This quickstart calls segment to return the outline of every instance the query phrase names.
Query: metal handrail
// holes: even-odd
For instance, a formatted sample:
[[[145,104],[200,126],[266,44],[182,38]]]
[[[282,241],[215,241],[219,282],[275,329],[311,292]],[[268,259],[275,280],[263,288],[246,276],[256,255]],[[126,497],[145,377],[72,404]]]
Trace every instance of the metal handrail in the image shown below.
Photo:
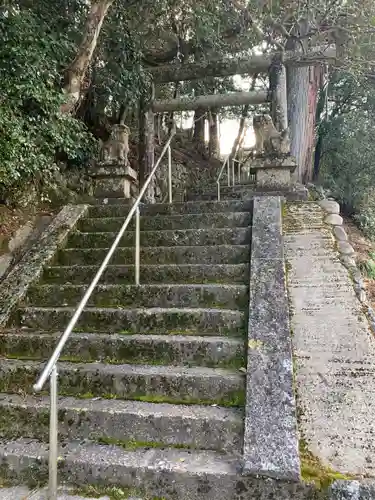
[[[226,165],[227,167],[228,187],[230,187],[230,170],[229,166],[230,152],[225,158],[221,168],[218,175],[216,183],[217,183],[217,198],[219,202],[220,200],[220,180],[222,175]]]
[[[134,214],[136,215],[135,259],[135,282],[138,286],[140,282],[140,214],[139,205],[159,166],[167,150],[168,152],[168,183],[169,203],[172,203],[172,193],[171,142],[177,131],[174,127],[158,159],[125,220],[116,238],[91,283],[80,302],[74,314],[65,330],[48,362],[33,388],[35,392],[40,392],[50,376],[50,435],[49,458],[49,500],[57,500],[57,473],[58,451],[58,418],[57,409],[58,389],[57,384],[58,374],[56,366],[62,351],[96,286],[106,268],[116,249]]]
[[[236,185],[235,184],[235,167],[234,165],[236,161],[238,165],[238,181],[240,184],[241,172],[241,163],[236,157],[232,158],[231,165],[231,169],[230,166],[231,152],[225,158],[221,168],[218,175],[216,183],[217,183],[217,200],[220,201],[221,194],[220,190],[220,180],[224,171],[225,167],[227,167],[228,188],[231,186],[231,174],[232,176],[232,186]]]

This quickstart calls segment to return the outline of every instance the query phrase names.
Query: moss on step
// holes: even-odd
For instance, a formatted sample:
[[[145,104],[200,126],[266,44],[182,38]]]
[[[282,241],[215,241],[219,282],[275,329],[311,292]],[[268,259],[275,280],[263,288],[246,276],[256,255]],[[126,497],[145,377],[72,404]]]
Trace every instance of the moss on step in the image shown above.
[[[83,497],[92,498],[99,498],[105,496],[109,497],[112,500],[125,500],[132,497],[140,497],[144,500],[166,500],[165,497],[152,497],[148,496],[143,493],[138,489],[134,488],[126,488],[114,486],[105,487],[101,486],[87,485],[87,486],[76,488],[72,493],[72,494]]]
[[[300,437],[299,442],[299,449],[301,468],[301,476],[303,481],[309,483],[314,483],[317,489],[322,490],[326,490],[331,484],[337,480],[351,480],[355,478],[354,476],[336,471],[332,468],[323,464],[320,458],[315,455],[309,450],[307,441],[304,435],[301,424],[302,418],[304,411],[302,407],[297,387],[296,374],[297,361],[295,355],[293,355],[293,382],[296,400],[297,412],[297,419]]]
[[[197,336],[202,334],[239,336],[244,335],[247,327],[247,313],[239,310],[223,309],[190,309],[186,308],[176,309],[135,309],[121,308],[111,309],[89,308],[83,311],[78,327],[73,331],[77,332],[83,328],[87,331],[95,331],[99,333],[108,332],[109,325],[113,333],[129,330],[136,334],[140,332],[145,333],[164,333],[174,331],[194,331]],[[44,331],[53,330],[59,331],[71,319],[72,309],[46,308],[38,308],[18,309],[18,319],[11,323],[16,326],[26,327]]]
[[[231,400],[217,400],[216,402],[211,400],[202,400],[188,397],[183,399],[173,398],[166,396],[152,395],[140,396],[136,396],[129,399],[145,402],[154,403],[167,403],[185,405],[211,405],[216,404],[223,407],[243,407],[245,404],[245,391],[239,391],[233,394]]]
[[[156,395],[148,395],[130,396],[126,398],[128,400],[145,402],[150,403],[168,403],[176,405],[198,405],[211,406],[216,403],[218,406],[231,408],[232,407],[244,407],[245,403],[245,391],[238,391],[236,394],[235,392],[230,400],[221,400],[216,401],[191,398],[180,399],[172,397]],[[85,393],[74,394],[76,398],[83,399],[91,399],[95,397],[92,393],[89,392]],[[100,398],[109,400],[116,399],[121,399],[116,394],[104,393]],[[61,396],[69,396],[72,394],[60,391]]]
[[[216,368],[239,369],[245,365],[245,355],[242,345],[234,351],[228,351],[222,359],[215,359],[215,354],[209,345],[196,346],[192,344],[191,349],[187,344],[180,348],[162,342],[151,345],[131,343],[126,345],[112,343],[108,346],[104,344],[86,343],[82,350],[82,354],[78,354],[82,346],[71,345],[65,348],[72,352],[59,358],[59,362],[84,363],[99,362],[112,365],[126,364],[141,365],[163,366],[167,365],[192,367],[203,366],[209,368]],[[0,345],[0,355],[9,360],[37,361],[45,359],[48,355],[49,349],[53,347],[55,341],[52,337],[52,343],[40,342],[37,338],[33,345],[28,338],[25,344],[19,342],[14,346]],[[29,352],[34,349],[35,355]]]
[[[230,287],[221,286],[213,288],[207,287],[194,288],[188,285],[185,287],[169,285],[170,286],[132,288],[132,285],[100,285],[89,301],[89,306],[104,308],[159,307],[194,307],[221,309],[246,309],[248,302],[248,290],[244,287]],[[24,299],[20,303],[21,307],[30,304],[42,304],[46,306],[53,307],[60,304],[74,306],[81,299],[83,292],[81,287],[66,285],[62,287],[55,285],[46,285],[42,287],[38,286],[32,287]]]
[[[318,489],[327,489],[335,480],[351,480],[356,478],[351,475],[341,473],[323,464],[320,459],[311,452],[308,448],[307,442],[303,439],[300,439],[299,446],[300,450],[301,470],[302,479],[306,482],[314,483]]]
[[[146,449],[150,448],[155,449],[163,449],[170,448],[186,450],[196,449],[192,446],[180,444],[176,444],[166,445],[165,443],[157,442],[145,442],[133,440],[126,441],[108,437],[103,436],[98,438],[97,437],[97,442],[101,444],[118,446],[123,448],[128,451],[134,451],[138,449]]]

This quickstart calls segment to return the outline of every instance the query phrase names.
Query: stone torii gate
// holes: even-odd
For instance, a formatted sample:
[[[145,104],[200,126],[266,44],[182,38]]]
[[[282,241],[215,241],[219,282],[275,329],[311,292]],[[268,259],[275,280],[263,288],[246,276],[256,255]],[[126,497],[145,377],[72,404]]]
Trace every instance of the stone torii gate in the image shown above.
[[[262,73],[269,73],[269,91],[238,92],[220,95],[216,94],[200,96],[189,98],[184,97],[170,100],[154,100],[153,90],[150,100],[146,103],[143,99],[141,103],[140,116],[139,145],[139,178],[141,184],[151,170],[154,163],[154,138],[155,134],[154,125],[154,114],[163,112],[182,111],[201,109],[206,109],[249,104],[257,105],[266,103],[270,103],[270,114],[274,124],[279,132],[288,129],[287,103],[286,66],[309,66],[333,63],[336,59],[336,49],[333,45],[328,47],[318,47],[305,54],[286,51],[282,53],[276,52],[261,56],[255,56],[245,59],[214,60],[203,63],[187,63],[179,65],[166,65],[149,69],[153,79],[153,84],[192,80],[199,80],[208,77],[217,77],[232,76],[236,74],[242,74],[252,75]]]

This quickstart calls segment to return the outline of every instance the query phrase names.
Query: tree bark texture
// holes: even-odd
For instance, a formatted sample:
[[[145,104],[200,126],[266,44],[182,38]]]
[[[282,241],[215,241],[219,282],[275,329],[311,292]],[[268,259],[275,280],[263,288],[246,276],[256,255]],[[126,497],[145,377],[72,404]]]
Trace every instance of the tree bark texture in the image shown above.
[[[241,140],[243,136],[245,129],[247,114],[248,116],[249,105],[245,105],[242,110],[241,118],[240,119],[238,133],[236,138],[233,144],[230,156],[230,157],[232,161],[235,157],[240,146]]]
[[[211,112],[209,131],[209,157],[219,157],[220,152],[219,139],[218,116],[217,110],[212,110]]]
[[[321,66],[306,65],[305,67],[287,67],[288,120],[291,143],[291,154],[296,158],[297,164],[297,168],[294,174],[295,180],[304,183],[312,181],[313,177],[313,157],[315,142],[315,129],[316,113],[318,98],[318,93],[322,73]],[[287,44],[287,49],[291,49],[297,55],[301,54],[302,50],[301,45],[292,37]],[[302,37],[307,34],[310,28],[308,23],[301,23],[295,29],[295,35]],[[303,49],[306,53],[309,49],[307,39],[303,43]]]
[[[319,83],[321,72],[320,68],[316,67],[308,67],[304,68],[288,68],[288,118],[291,143],[291,154],[297,159],[297,168],[295,174],[296,180],[303,183],[310,182],[313,178],[313,156],[315,140],[315,120]]]
[[[193,140],[200,148],[204,148],[205,146],[205,113],[204,109],[199,108],[195,110],[194,117],[194,127]]]
[[[216,108],[231,106],[239,106],[247,104],[260,104],[267,103],[269,99],[268,93],[264,91],[254,91],[250,92],[235,92],[228,94],[216,94],[193,97],[187,97],[176,99],[154,101],[152,104],[152,110],[155,112],[163,112],[193,110]]]
[[[67,113],[72,112],[80,100],[82,84],[90,63],[97,44],[103,22],[108,11],[114,0],[98,0],[91,3],[91,7],[87,20],[82,41],[79,47],[75,58],[66,71],[65,78],[64,91],[67,97],[65,104],[61,107],[61,111]]]
[[[220,77],[231,76],[237,74],[244,74],[267,73],[276,54],[272,53],[268,55],[254,56],[245,59],[241,58],[221,60],[204,60],[192,63],[164,65],[163,66],[148,68],[153,78],[155,83],[162,83],[191,80],[199,80],[211,77]],[[297,53],[293,51],[286,51],[284,55],[284,62],[287,67],[299,67],[319,65],[322,63],[331,64],[336,62],[336,49],[332,46],[322,48],[318,47],[305,53]]]

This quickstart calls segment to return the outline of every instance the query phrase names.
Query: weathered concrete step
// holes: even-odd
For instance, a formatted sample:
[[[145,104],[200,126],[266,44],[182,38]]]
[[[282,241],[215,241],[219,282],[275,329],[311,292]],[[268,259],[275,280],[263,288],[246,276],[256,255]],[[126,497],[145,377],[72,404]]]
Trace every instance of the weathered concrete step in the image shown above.
[[[245,346],[243,340],[215,336],[207,337],[188,335],[136,335],[113,334],[109,332],[104,334],[92,333],[73,333],[64,348],[63,359],[70,361],[79,361],[115,363],[154,364],[198,366],[215,367],[220,366],[245,367]],[[0,335],[0,355],[8,358],[31,359],[49,359],[62,333],[29,332],[24,330],[10,330]]]
[[[141,206],[141,215],[165,215],[213,213],[230,212],[252,212],[253,200],[242,201],[234,200],[232,201],[220,201],[200,202],[194,201],[190,202],[167,204],[149,204]],[[129,206],[122,203],[116,204],[100,205],[90,206],[88,214],[89,217],[125,217],[129,212]]]
[[[48,488],[40,489],[35,489],[31,490],[27,487],[17,486],[18,487],[6,488],[0,488],[0,500],[48,500]],[[109,496],[100,496],[95,499],[86,495],[84,497],[65,490],[60,488],[58,492],[57,500],[110,500]],[[126,500],[143,500],[139,498],[138,499],[127,497],[122,497]]]
[[[149,284],[140,286],[132,285],[98,285],[89,302],[88,306],[109,307],[123,306],[128,307],[164,307],[186,307],[193,308],[197,307],[235,309],[240,308],[245,309],[248,304],[248,288],[244,285],[216,285],[211,284],[203,285],[156,285]],[[82,297],[87,287],[83,285],[39,285],[30,288],[24,302],[26,304],[44,306],[65,306],[76,305]]]
[[[158,265],[141,266],[140,271],[141,283],[161,283],[165,284],[178,283],[194,284],[213,283],[233,284],[238,283],[249,283],[249,264],[219,264],[173,265]],[[98,265],[86,266],[52,266],[45,269],[43,277],[43,282],[49,283],[78,284],[88,283],[92,280],[98,269]],[[135,269],[133,265],[123,266],[117,265],[109,265],[101,279],[101,283],[115,284],[134,283],[135,277]]]
[[[245,228],[198,229],[181,230],[159,231],[141,231],[140,236],[140,240],[141,246],[147,247],[192,246],[229,245],[243,245],[250,244],[251,236],[251,227]],[[66,248],[106,248],[111,246],[118,233],[104,232],[100,233],[98,232],[92,233],[74,232],[69,237],[67,243]],[[132,247],[135,243],[135,231],[126,231],[120,242],[120,246],[127,247]]]
[[[249,263],[249,258],[250,250],[249,245],[218,245],[214,246],[152,247],[141,247],[140,260],[143,265],[154,264],[175,264],[179,265],[194,264],[236,264]],[[60,250],[56,257],[56,262],[65,265],[82,265],[94,264],[98,265],[104,259],[107,254],[109,249],[92,248],[82,249],[82,248]],[[123,248],[118,249],[113,256],[111,262],[113,264],[134,264],[135,256],[134,247]]]
[[[140,449],[133,451],[127,451],[120,447],[80,443],[71,443],[60,450],[59,475],[61,480],[68,484],[83,485],[93,484],[102,485],[109,484],[124,487],[133,487],[138,488],[140,484],[146,493],[145,498],[172,500],[238,500],[242,499],[271,500],[311,500],[322,496],[322,492],[316,492],[313,484],[291,483],[241,475],[240,460],[238,456],[226,455],[211,451],[194,451],[170,449],[161,450],[155,449]],[[48,446],[39,442],[25,439],[9,442],[0,442],[0,461],[5,478],[14,483],[36,481],[45,481],[48,473]],[[365,493],[364,499],[373,498]],[[351,498],[347,496],[339,498]]]
[[[246,189],[252,191],[256,191],[257,189],[255,183],[255,179],[243,178],[241,180],[238,184],[238,179],[236,175],[235,181],[235,185],[228,186],[227,179],[222,178],[220,185],[220,192],[226,192],[234,190],[241,190]],[[195,187],[194,189],[190,189],[186,196],[188,197],[189,194],[197,195],[198,194],[204,194],[208,192],[217,192],[217,183],[216,182],[200,187]]]
[[[195,449],[213,450],[238,453],[241,449],[243,430],[243,411],[236,408],[226,408],[197,405],[180,405],[148,403],[136,401],[113,400],[109,403],[107,399],[82,400],[70,397],[60,397],[59,402],[59,437],[61,441],[89,440],[122,443],[124,447],[132,448],[153,443],[154,448],[161,446],[189,447]],[[7,422],[0,429],[0,438],[16,439],[25,437],[48,442],[49,432],[49,397],[40,397],[0,394],[0,422]]]
[[[250,197],[254,196],[253,191],[253,186],[249,186],[249,188],[243,187],[241,189],[237,189],[233,190],[233,188],[222,189],[220,193],[220,197],[221,201],[238,200],[242,200],[246,197]],[[218,199],[217,189],[215,191],[194,194],[189,192],[186,196],[187,202],[191,202],[214,201]]]
[[[307,199],[307,190],[298,187],[288,190],[283,189],[277,190],[273,188],[266,189],[266,188],[257,189],[254,185],[236,185],[234,188],[222,187],[221,196],[221,202],[233,202],[237,200],[240,202],[244,202],[255,197],[268,196],[277,196],[284,197],[290,201],[305,200]],[[211,191],[206,191],[202,193],[190,193],[187,195],[188,199],[187,203],[208,203],[217,200],[217,190],[216,187]]]
[[[198,229],[211,228],[240,227],[246,227],[251,225],[251,214],[248,212],[224,212],[220,213],[185,214],[181,215],[165,215],[143,216],[141,219],[141,230],[145,231],[150,230]],[[98,217],[96,218],[84,218],[79,221],[78,226],[79,230],[85,232],[118,232],[124,222],[124,217]],[[134,230],[135,224],[133,219],[128,227],[129,230]]]
[[[246,323],[246,315],[240,311],[217,309],[160,308],[138,309],[104,308],[86,308],[83,312],[77,326],[78,329],[86,331],[91,330],[105,333],[110,328],[113,332],[134,333],[172,333],[193,334],[236,335],[245,333]],[[16,311],[13,324],[30,328],[48,331],[53,330],[59,330],[65,327],[75,312],[75,308],[63,307],[58,308],[24,307]]]
[[[126,364],[114,365],[95,363],[76,363],[60,362],[59,367],[59,390],[61,395],[84,397],[101,397],[158,402],[202,404],[216,404],[224,406],[243,406],[244,400],[245,376],[237,370],[214,368],[173,366],[135,365]],[[16,393],[20,391],[31,392],[32,386],[41,370],[41,363],[36,361],[8,360],[3,360],[0,366],[0,392]]]

